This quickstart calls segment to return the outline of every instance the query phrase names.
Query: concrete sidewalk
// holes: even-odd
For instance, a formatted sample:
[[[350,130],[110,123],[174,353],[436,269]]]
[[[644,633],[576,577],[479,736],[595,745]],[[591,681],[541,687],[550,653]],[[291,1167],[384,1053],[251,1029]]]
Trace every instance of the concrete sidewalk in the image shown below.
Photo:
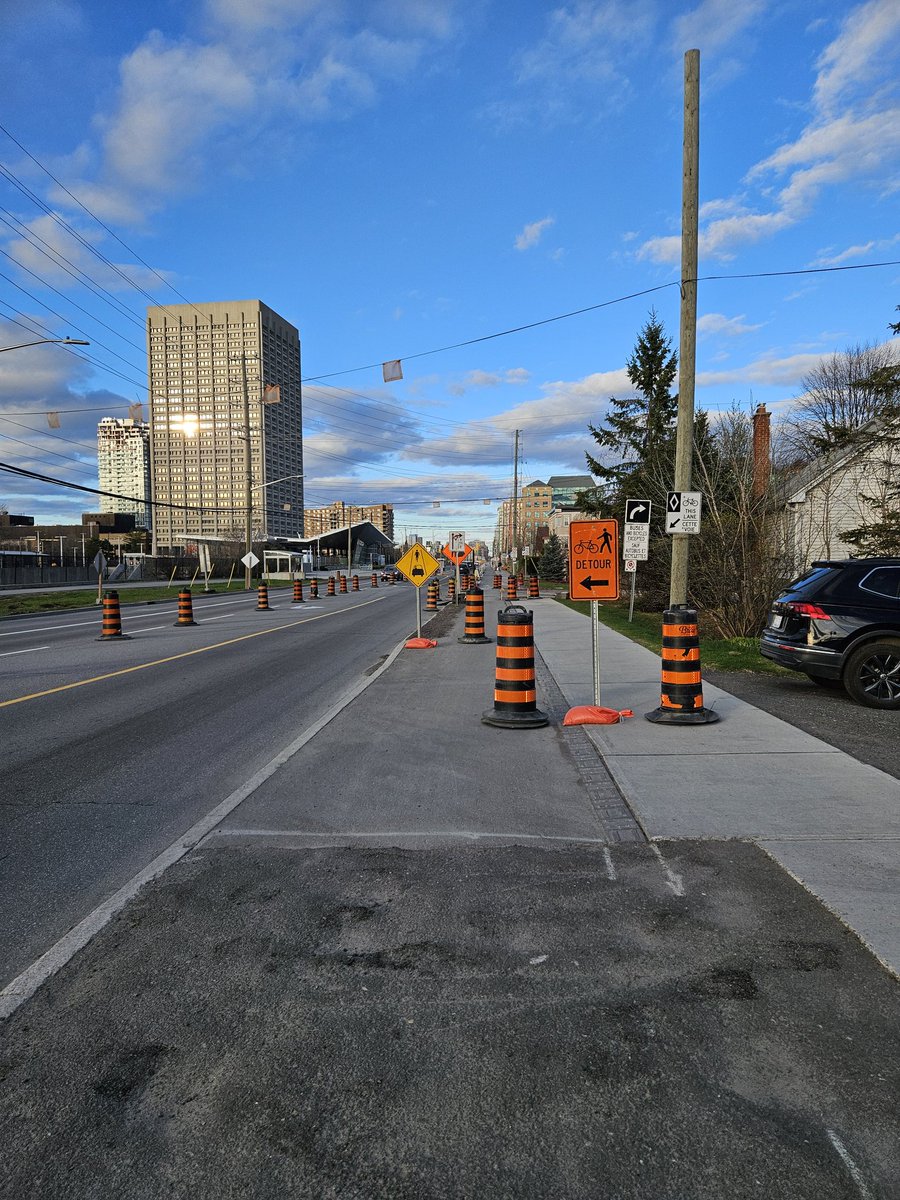
[[[660,659],[652,652],[600,625],[601,703],[610,708],[634,710],[635,718],[615,725],[586,727],[622,793],[649,838],[742,838],[757,842],[863,939],[881,961],[896,973],[900,972],[900,787],[896,779],[709,684],[704,684],[704,705],[720,713],[721,721],[710,725],[676,727],[652,724],[643,718],[660,704]],[[548,598],[533,603],[536,646],[570,705],[592,704],[590,627],[587,618]]]

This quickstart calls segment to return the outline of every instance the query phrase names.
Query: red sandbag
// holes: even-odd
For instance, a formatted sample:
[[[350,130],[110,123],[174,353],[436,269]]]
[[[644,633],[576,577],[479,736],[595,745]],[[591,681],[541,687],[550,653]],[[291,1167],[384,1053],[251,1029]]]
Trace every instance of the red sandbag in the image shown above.
[[[563,726],[570,726],[590,724],[618,724],[621,719],[628,718],[634,715],[632,710],[618,710],[590,705],[575,706],[567,712],[563,721]]]
[[[436,640],[425,638],[413,637],[405,643],[405,648],[434,648],[437,644]]]

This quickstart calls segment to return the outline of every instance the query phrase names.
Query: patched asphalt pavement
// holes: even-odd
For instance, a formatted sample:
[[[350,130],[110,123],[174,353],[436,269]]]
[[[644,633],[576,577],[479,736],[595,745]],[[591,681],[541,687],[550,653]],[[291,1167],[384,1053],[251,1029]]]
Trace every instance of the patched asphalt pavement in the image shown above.
[[[604,846],[467,845],[416,850],[366,847],[200,849],[147,888],[5,1024],[0,1071],[0,1195],[19,1198],[308,1197],[318,1200],[575,1197],[596,1200],[684,1200],[789,1197],[793,1200],[887,1200],[900,1194],[897,1105],[900,1088],[900,1005],[896,984],[853,935],[758,848],[745,842],[687,842]]]

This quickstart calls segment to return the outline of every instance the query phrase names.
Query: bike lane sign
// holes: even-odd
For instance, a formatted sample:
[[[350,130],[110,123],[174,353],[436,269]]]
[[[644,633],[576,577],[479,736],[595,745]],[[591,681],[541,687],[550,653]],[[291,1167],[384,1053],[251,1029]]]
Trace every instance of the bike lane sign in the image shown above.
[[[569,597],[573,600],[615,600],[619,598],[619,549],[618,522],[614,520],[593,520],[589,521],[573,521],[569,528]]]

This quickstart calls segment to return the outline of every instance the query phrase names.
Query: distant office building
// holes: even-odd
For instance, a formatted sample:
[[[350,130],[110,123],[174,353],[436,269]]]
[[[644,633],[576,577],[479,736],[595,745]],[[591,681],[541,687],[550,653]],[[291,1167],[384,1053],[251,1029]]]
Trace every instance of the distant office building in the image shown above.
[[[577,507],[576,502],[577,493],[593,489],[598,485],[590,475],[572,475],[570,476],[551,476],[546,483],[552,494],[552,503],[551,507],[556,508],[573,510]]]
[[[394,513],[393,506],[389,504],[362,506],[347,504],[343,501],[337,501],[329,505],[316,508],[306,508],[304,514],[305,537],[309,538],[323,535],[333,530],[368,521],[374,525],[392,541],[394,537]]]
[[[303,535],[303,468],[299,330],[258,300],[148,307],[148,342],[152,495],[155,502],[154,544],[157,549],[177,549],[196,538],[244,541],[248,483],[252,510],[252,534],[255,541]]]
[[[107,417],[98,422],[97,440],[99,487],[102,492],[115,494],[101,498],[105,510],[133,514],[136,525],[149,527],[152,517],[148,502],[150,495],[150,461],[149,424],[140,421]]]
[[[553,491],[550,485],[538,479],[522,487],[515,509],[511,500],[504,500],[499,507],[496,533],[493,542],[495,554],[506,555],[514,546],[530,554],[539,554],[548,532],[548,518],[553,505],[552,500]]]

